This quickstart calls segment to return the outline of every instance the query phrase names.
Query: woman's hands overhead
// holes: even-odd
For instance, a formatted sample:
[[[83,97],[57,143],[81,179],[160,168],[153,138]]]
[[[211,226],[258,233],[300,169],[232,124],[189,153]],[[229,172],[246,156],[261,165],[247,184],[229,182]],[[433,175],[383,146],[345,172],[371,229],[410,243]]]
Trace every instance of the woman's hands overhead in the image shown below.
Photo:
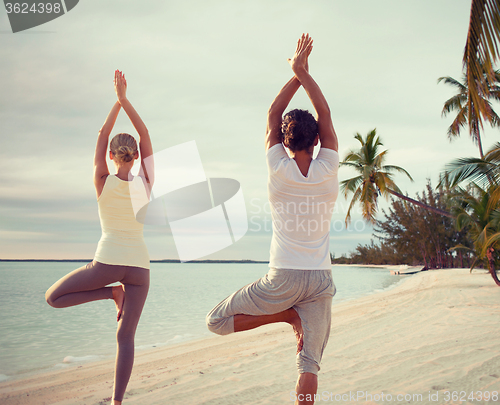
[[[126,97],[127,83],[124,75],[121,71],[117,70],[115,70],[114,84],[116,95],[117,93],[118,101],[121,103]]]

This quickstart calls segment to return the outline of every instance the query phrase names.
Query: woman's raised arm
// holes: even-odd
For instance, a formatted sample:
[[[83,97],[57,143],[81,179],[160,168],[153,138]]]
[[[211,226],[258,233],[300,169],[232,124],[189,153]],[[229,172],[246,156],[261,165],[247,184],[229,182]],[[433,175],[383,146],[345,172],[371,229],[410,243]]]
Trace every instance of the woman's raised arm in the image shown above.
[[[139,145],[141,161],[141,167],[139,175],[145,178],[152,188],[154,180],[153,150],[151,141],[148,130],[141,118],[126,96],[127,84],[125,77],[122,72],[116,70],[115,77],[115,89],[119,102],[121,106],[127,114],[139,136]]]
[[[116,102],[109,113],[102,127],[99,131],[98,136],[94,158],[94,183],[98,195],[100,195],[105,182],[106,177],[109,175],[109,170],[106,161],[106,157],[109,139],[109,136],[113,128],[120,110],[121,106],[119,102]]]

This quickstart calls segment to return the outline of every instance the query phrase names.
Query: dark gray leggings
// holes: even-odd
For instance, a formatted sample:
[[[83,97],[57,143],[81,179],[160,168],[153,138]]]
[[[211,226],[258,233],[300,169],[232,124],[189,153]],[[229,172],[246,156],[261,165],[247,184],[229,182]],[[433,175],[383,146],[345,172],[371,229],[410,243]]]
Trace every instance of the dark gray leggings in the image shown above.
[[[117,353],[115,369],[113,400],[122,401],[132,370],[134,359],[134,336],[147,295],[149,287],[149,269],[137,267],[105,264],[94,261],[63,277],[48,289],[45,296],[48,304],[56,308],[61,308],[73,306],[92,301],[106,299],[112,299],[112,292],[111,287],[105,287],[113,282],[120,282],[124,285],[125,297],[122,315],[117,327]]]

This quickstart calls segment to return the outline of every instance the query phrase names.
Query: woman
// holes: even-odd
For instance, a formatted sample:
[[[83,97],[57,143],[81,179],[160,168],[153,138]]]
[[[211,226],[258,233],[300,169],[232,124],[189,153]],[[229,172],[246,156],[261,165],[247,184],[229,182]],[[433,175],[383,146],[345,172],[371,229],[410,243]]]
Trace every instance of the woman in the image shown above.
[[[115,71],[114,85],[118,100],[113,107],[98,135],[94,161],[94,181],[102,230],[102,235],[93,261],[62,278],[46,291],[46,301],[54,308],[63,308],[101,299],[114,299],[117,311],[117,353],[113,397],[114,405],[121,404],[130,377],[134,359],[134,338],[137,325],[145,302],[149,287],[149,257],[143,236],[143,225],[136,220],[130,190],[140,190],[144,198],[148,198],[153,182],[152,157],[152,145],[147,128],[140,117],[126,97],[127,82],[121,71]],[[120,108],[124,109],[138,133],[140,140],[139,144],[141,160],[141,168],[138,176],[132,176],[130,172],[134,162],[139,156],[135,139],[129,134],[118,134],[111,141],[109,155],[116,167],[116,175],[110,175],[107,167],[106,156],[109,135],[116,121]],[[120,286],[105,287],[114,282],[121,282]]]

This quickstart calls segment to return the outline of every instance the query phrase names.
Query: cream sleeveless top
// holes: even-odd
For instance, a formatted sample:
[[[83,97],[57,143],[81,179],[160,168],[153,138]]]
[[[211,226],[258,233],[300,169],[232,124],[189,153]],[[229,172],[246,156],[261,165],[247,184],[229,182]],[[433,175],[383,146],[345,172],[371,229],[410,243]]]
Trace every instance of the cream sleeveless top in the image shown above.
[[[138,176],[133,177],[132,183],[122,180],[115,175],[108,175],[101,194],[98,199],[98,208],[102,231],[102,235],[97,247],[94,259],[98,262],[106,264],[132,266],[150,269],[150,261],[148,252],[143,235],[143,224],[136,220],[130,192],[130,187],[146,192],[145,186],[142,178]]]

